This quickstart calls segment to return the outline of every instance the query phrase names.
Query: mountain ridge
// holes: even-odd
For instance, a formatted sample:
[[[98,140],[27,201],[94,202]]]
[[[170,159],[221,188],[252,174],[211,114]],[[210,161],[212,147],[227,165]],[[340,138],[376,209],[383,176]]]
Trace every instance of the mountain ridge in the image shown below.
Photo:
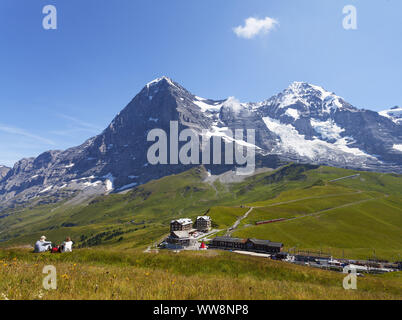
[[[99,135],[90,138],[81,145],[62,151],[47,151],[35,158],[27,158],[19,161],[0,179],[0,209],[35,200],[39,197],[50,196],[56,201],[74,196],[77,192],[86,193],[88,196],[126,190],[164,176],[182,172],[192,167],[182,165],[150,166],[146,156],[147,150],[152,143],[147,142],[147,133],[156,127],[169,133],[170,121],[178,121],[180,130],[191,128],[201,135],[204,129],[212,136],[218,135],[225,138],[228,130],[243,129],[255,129],[256,135],[257,157],[270,157],[267,163],[274,168],[279,164],[278,160],[302,162],[365,170],[402,173],[402,153],[399,147],[402,143],[402,126],[377,112],[356,108],[337,95],[318,86],[302,82],[293,82],[288,88],[260,103],[242,103],[233,97],[223,100],[204,99],[193,94],[166,76],[147,83],[142,89]],[[235,166],[227,166],[218,170],[230,170]]]

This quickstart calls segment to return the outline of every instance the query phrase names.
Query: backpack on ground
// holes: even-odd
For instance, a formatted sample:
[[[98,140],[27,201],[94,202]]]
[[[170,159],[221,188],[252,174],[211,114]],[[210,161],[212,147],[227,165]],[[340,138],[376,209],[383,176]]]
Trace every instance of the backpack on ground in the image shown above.
[[[51,249],[51,253],[60,253],[61,251],[59,246],[56,246]]]

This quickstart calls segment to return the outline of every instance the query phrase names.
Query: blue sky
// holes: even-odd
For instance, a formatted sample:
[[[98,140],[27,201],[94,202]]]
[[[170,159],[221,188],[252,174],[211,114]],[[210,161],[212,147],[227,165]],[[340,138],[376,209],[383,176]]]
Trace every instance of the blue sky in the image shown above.
[[[36,156],[49,149],[63,149],[80,144],[90,137],[99,133],[148,81],[166,74],[197,95],[210,98],[223,98],[234,96],[242,101],[258,101],[266,99],[287,87],[293,81],[305,81],[319,85],[342,96],[356,106],[378,110],[402,104],[401,76],[402,72],[402,24],[400,19],[402,4],[401,0],[247,0],[67,0],[0,0],[0,68],[0,164],[11,165],[22,157]],[[275,19],[278,23],[271,32],[248,39],[237,36],[233,30],[250,17]],[[45,5],[55,5],[58,12],[58,30],[44,30],[42,26],[42,10]],[[357,7],[358,30],[346,30],[342,28],[343,7],[349,3]]]

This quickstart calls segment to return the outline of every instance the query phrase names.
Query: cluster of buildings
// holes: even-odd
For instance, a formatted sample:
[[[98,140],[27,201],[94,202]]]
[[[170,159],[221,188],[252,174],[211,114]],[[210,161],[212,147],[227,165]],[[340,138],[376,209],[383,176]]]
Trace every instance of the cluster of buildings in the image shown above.
[[[208,216],[199,216],[194,224],[192,220],[193,219],[185,218],[171,221],[170,228],[170,236],[166,239],[167,247],[173,249],[185,249],[198,248],[198,244],[197,237],[199,233],[207,233],[211,230],[212,226],[212,219]]]
[[[376,263],[368,261],[355,261],[342,259],[335,260],[328,254],[309,252],[305,253],[300,251],[296,254],[292,255],[283,251],[283,243],[251,238],[247,239],[235,238],[227,236],[220,236],[211,240],[208,245],[208,249],[216,249],[254,253],[267,255],[273,259],[298,264],[330,270],[344,272],[346,266],[352,267],[362,273],[382,273],[400,270],[402,269],[402,262],[393,264],[389,263]],[[199,216],[194,223],[192,219],[184,218],[171,221],[170,226],[170,234],[165,240],[163,247],[174,250],[193,250],[206,249],[204,242],[200,245],[197,239],[205,238],[212,228],[212,219],[208,216]]]
[[[170,226],[170,234],[165,241],[165,247],[169,249],[180,250],[197,250],[201,247],[197,240],[212,230],[212,221],[210,216],[199,216],[194,224],[193,219],[184,218],[171,221]],[[275,255],[275,254],[281,253],[284,244],[267,240],[251,239],[244,239],[228,237],[215,237],[209,244],[209,248],[214,249],[246,251],[260,253]]]

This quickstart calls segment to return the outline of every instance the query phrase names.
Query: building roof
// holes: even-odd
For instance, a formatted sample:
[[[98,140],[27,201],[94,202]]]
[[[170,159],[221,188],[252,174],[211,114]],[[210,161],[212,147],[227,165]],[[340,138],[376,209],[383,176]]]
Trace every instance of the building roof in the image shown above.
[[[247,240],[253,243],[253,244],[264,245],[270,245],[271,243],[271,241],[267,240],[254,239],[255,238]]]
[[[248,241],[252,242],[253,244],[270,246],[271,247],[276,247],[280,248],[284,246],[282,245],[284,244],[276,242],[272,242],[268,240],[252,239],[245,239],[235,238],[223,236],[224,237],[217,237],[213,239],[213,241],[217,241],[235,243],[245,243]]]
[[[198,215],[197,220],[202,219],[208,221],[212,220],[211,219],[211,217],[209,216],[199,216]]]
[[[282,248],[283,247],[283,243],[275,242],[271,242],[270,241],[269,246],[274,247]]]
[[[190,236],[188,232],[186,231],[175,231],[171,233],[171,236],[176,238],[183,239],[190,238]]]
[[[248,240],[239,238],[225,237],[217,237],[212,240],[214,241],[228,242],[237,243],[244,243]]]
[[[173,220],[172,219],[171,223],[175,223],[176,222],[182,225],[193,224],[192,220],[188,218],[181,218],[183,219]]]
[[[272,242],[268,240],[252,239],[250,239],[248,240],[254,244],[260,245],[264,245],[272,247],[282,247],[283,245],[282,243],[274,242]]]

